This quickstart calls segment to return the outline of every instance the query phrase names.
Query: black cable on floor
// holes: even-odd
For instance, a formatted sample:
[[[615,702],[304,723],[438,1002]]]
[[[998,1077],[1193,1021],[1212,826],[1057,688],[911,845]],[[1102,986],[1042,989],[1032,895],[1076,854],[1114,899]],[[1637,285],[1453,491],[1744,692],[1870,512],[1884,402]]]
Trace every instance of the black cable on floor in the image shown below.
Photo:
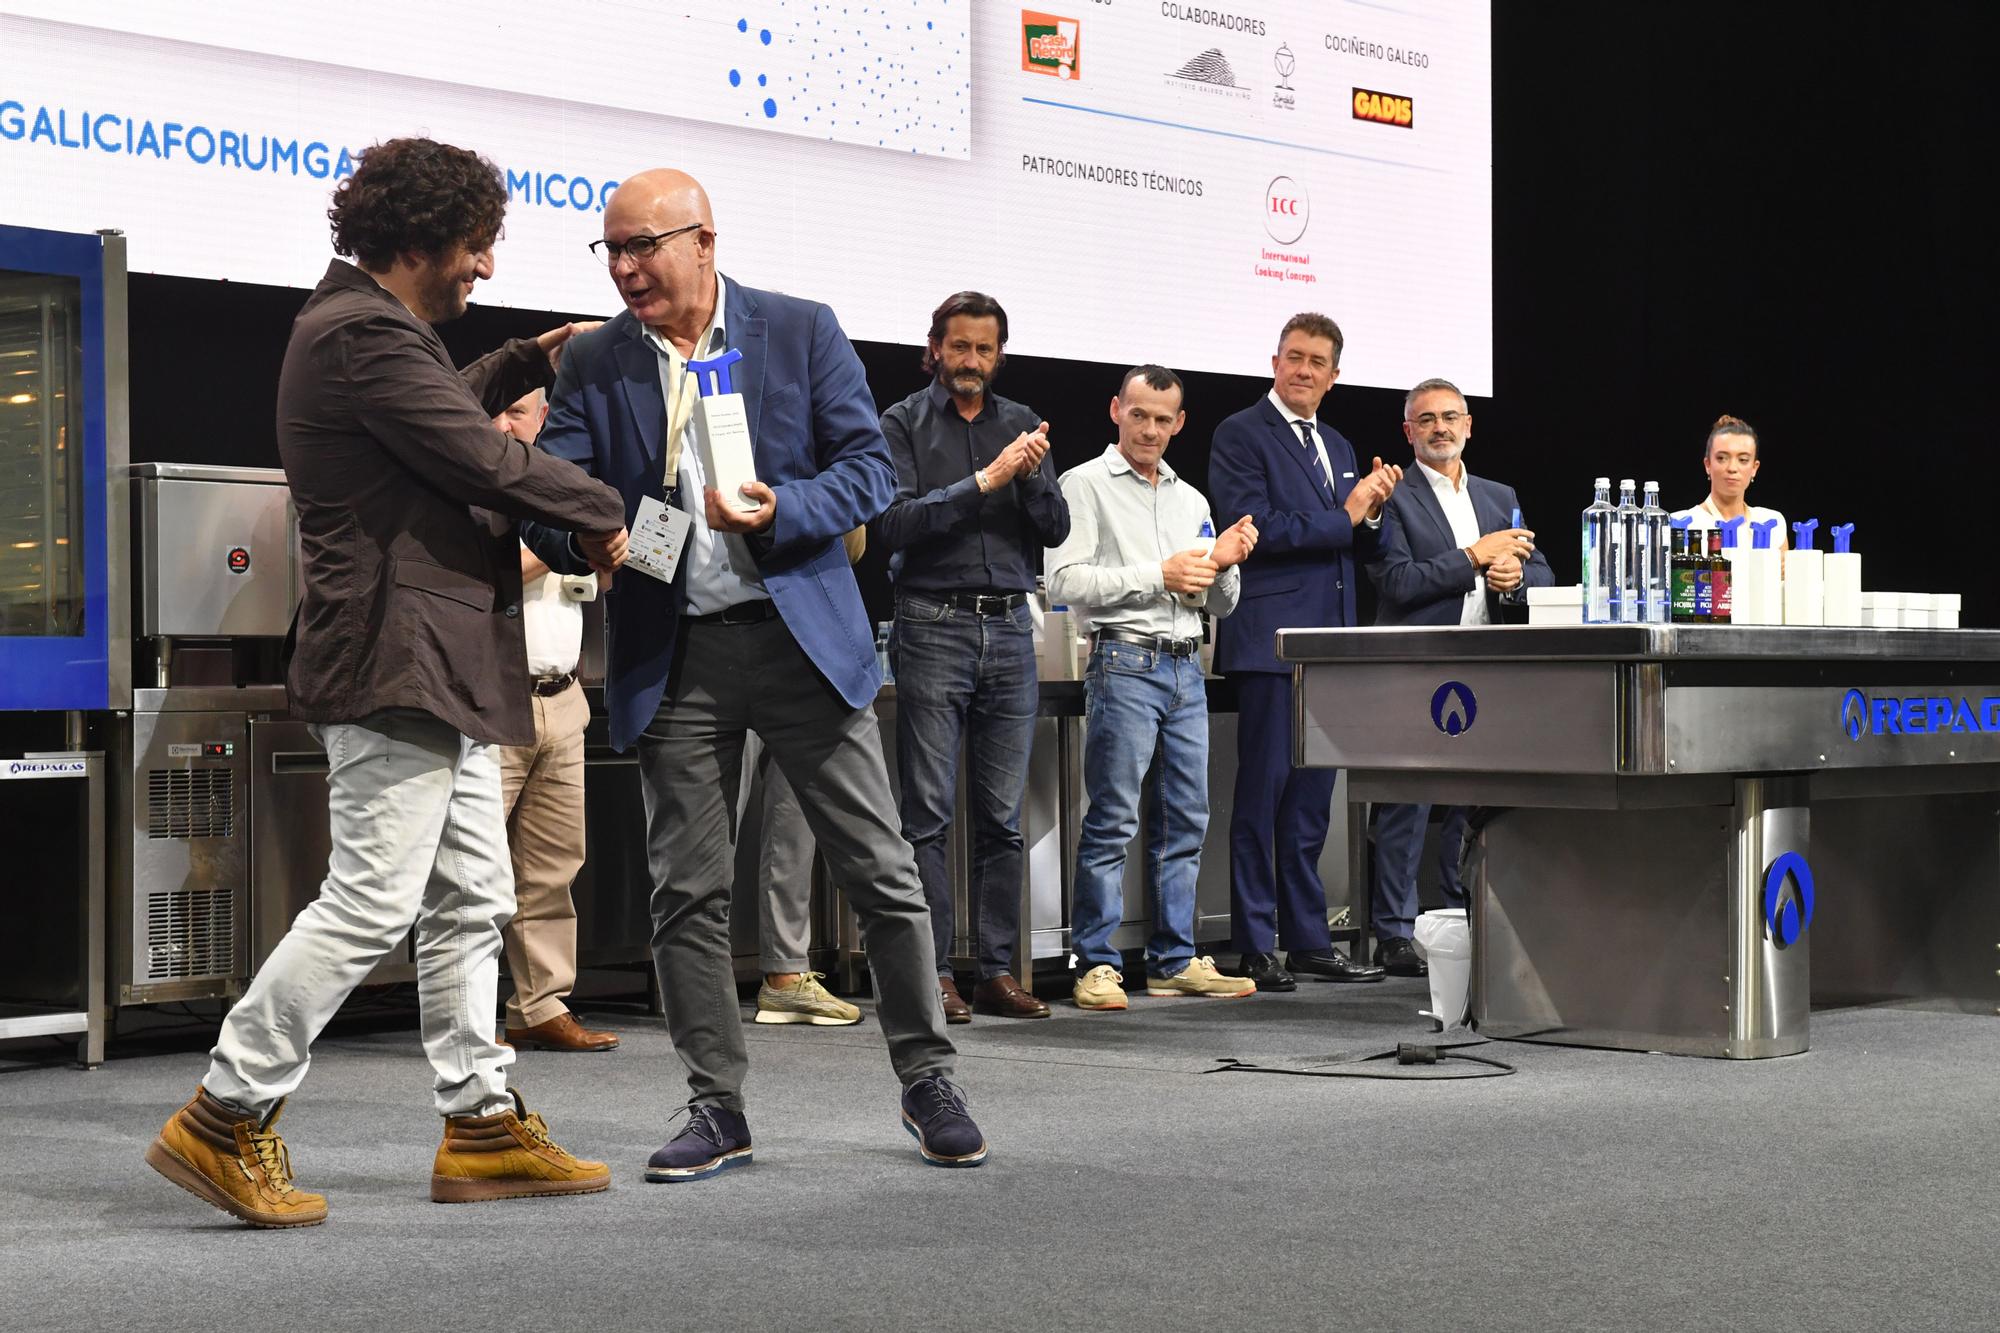
[[[1408,1081],[1427,1080],[1453,1080],[1506,1076],[1518,1071],[1511,1064],[1487,1057],[1462,1053],[1460,1045],[1405,1042],[1395,1048],[1317,1068],[1279,1068],[1255,1065],[1233,1058],[1223,1058],[1218,1068],[1207,1073],[1257,1073],[1322,1078],[1359,1078]],[[1486,1066],[1493,1072],[1469,1071],[1450,1073],[1416,1073],[1416,1066],[1439,1068],[1448,1062]],[[1398,1069],[1407,1069],[1411,1072],[1398,1072],[1383,1068],[1362,1068],[1366,1063],[1394,1059]]]

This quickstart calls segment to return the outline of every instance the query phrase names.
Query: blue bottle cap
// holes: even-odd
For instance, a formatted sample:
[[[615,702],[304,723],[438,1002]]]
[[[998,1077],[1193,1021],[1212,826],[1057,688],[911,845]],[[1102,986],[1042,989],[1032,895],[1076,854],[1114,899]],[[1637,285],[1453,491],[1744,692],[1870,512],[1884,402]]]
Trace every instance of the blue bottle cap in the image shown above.
[[[1779,520],[1774,518],[1750,524],[1753,550],[1771,550],[1771,538]]]
[[[1693,515],[1683,516],[1685,517],[1669,518],[1670,526],[1678,530],[1685,531],[1690,527],[1694,520]]]
[[[1522,523],[1522,518],[1521,511],[1517,506],[1510,509],[1510,515],[1509,526],[1512,528],[1520,528]]]
[[[1804,551],[1813,549],[1813,535],[1819,521],[1815,518],[1792,523],[1795,539],[1794,549]]]
[[[1830,530],[1834,545],[1834,553],[1850,553],[1850,546],[1851,538],[1855,525],[1851,523],[1843,525],[1834,525]]]
[[[1724,549],[1735,549],[1738,545],[1738,534],[1742,526],[1747,520],[1747,515],[1718,521],[1717,527],[1721,534],[1721,544]]]

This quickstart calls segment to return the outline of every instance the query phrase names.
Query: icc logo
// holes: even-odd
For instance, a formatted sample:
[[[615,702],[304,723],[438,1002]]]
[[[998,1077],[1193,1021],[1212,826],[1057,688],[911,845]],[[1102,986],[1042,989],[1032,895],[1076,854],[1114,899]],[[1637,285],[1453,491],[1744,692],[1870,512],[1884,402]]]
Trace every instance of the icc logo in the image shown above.
[[[1809,926],[1814,913],[1815,895],[1813,876],[1805,857],[1797,851],[1788,851],[1775,859],[1767,870],[1762,897],[1763,916],[1774,943],[1780,948],[1786,948],[1797,942]],[[1788,880],[1792,889],[1787,891]]]
[[[1288,176],[1280,176],[1273,179],[1265,191],[1264,222],[1270,236],[1280,244],[1290,244],[1298,240],[1306,230],[1310,211],[1309,197],[1304,187]]]
[[[1445,735],[1455,737],[1461,735],[1472,727],[1476,717],[1476,700],[1471,690],[1461,682],[1447,681],[1434,692],[1430,704],[1430,716],[1436,728]]]
[[[1843,697],[1840,709],[1840,719],[1842,727],[1850,740],[1858,742],[1867,728],[1868,698],[1858,689],[1849,689]]]

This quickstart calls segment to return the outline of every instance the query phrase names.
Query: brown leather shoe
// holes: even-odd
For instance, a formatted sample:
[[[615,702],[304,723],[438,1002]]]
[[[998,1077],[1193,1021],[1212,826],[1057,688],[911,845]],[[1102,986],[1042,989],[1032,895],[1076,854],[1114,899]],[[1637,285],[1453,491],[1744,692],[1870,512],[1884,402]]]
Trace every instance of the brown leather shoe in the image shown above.
[[[619,1039],[614,1033],[584,1029],[571,1012],[565,1011],[554,1018],[525,1029],[506,1028],[504,1043],[522,1049],[538,1049],[574,1052],[608,1051],[619,1046]]]
[[[1014,1018],[1046,1018],[1051,1016],[1050,1008],[1022,986],[1010,975],[1004,974],[980,983],[975,990],[973,1004],[976,1011],[983,1014]]]
[[[957,990],[954,979],[950,977],[940,977],[940,985],[942,1002],[947,1024],[965,1024],[971,1022],[972,1012]]]

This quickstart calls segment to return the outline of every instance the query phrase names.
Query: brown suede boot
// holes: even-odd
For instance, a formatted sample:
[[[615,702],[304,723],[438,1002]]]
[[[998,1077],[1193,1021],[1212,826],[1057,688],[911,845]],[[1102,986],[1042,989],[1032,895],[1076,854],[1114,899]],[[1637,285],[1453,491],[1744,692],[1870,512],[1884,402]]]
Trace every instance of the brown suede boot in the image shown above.
[[[551,1140],[541,1115],[527,1112],[518,1091],[511,1089],[516,1109],[484,1117],[447,1117],[444,1138],[434,1160],[431,1195],[434,1202],[453,1203],[603,1191],[610,1185],[609,1168],[604,1163],[579,1160]]]
[[[288,1150],[273,1129],[284,1104],[282,1100],[260,1122],[246,1118],[199,1088],[195,1097],[170,1118],[144,1155],[147,1163],[173,1183],[256,1228],[289,1228],[323,1223],[327,1215],[325,1196],[294,1188]]]

